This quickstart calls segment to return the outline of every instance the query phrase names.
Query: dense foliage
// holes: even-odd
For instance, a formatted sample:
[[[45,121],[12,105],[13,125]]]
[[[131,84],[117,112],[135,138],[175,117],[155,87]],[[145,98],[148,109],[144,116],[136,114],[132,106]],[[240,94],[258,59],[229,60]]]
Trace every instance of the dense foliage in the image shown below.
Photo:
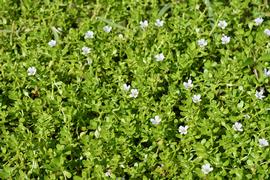
[[[172,0],[100,0],[85,2],[83,0],[63,1],[0,0],[0,171],[0,179],[102,179],[106,178],[135,179],[269,179],[270,154],[268,141],[270,140],[270,100],[268,94],[270,90],[270,14],[268,0]]]

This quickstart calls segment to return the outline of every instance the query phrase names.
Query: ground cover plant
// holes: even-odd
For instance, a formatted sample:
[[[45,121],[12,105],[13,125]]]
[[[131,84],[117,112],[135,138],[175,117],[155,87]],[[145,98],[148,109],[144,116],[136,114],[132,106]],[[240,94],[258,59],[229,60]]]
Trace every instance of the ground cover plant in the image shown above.
[[[270,76],[270,17],[268,0],[180,0],[176,1],[156,0],[105,0],[87,1],[77,0],[71,1],[54,0],[34,1],[26,0],[16,1],[0,0],[0,175],[0,179],[172,179],[269,179],[270,154],[269,150],[270,130],[269,80]]]

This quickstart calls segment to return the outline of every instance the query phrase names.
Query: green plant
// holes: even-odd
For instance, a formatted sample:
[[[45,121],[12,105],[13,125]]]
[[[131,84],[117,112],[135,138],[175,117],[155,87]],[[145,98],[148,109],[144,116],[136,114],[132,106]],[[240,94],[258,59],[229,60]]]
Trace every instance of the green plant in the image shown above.
[[[266,1],[262,2],[257,0],[207,1],[194,0],[168,1],[163,0],[123,1],[108,0],[92,1],[45,1],[36,2],[27,0],[17,1],[0,0],[0,132],[0,179],[102,179],[106,178],[147,179],[269,179],[269,150],[268,143],[270,139],[269,90],[270,62],[269,29],[269,6]]]

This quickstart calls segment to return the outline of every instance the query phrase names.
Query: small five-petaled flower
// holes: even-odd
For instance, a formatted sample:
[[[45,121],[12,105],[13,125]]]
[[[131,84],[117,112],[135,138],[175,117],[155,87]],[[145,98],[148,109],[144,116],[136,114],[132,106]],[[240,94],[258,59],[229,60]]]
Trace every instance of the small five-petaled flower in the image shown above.
[[[56,41],[54,40],[50,40],[52,41],[49,41],[48,45],[51,47],[57,46],[56,45]]]
[[[265,68],[264,70],[264,74],[266,77],[270,77],[270,70]]]
[[[201,100],[201,95],[199,93],[198,95],[194,95],[192,98],[192,101],[195,103],[199,103]]]
[[[187,131],[189,127],[187,126],[179,126],[179,130],[178,128],[179,133],[183,135],[188,133],[187,132]]]
[[[85,55],[89,54],[91,50],[92,49],[85,46],[82,48],[82,54]]]
[[[154,116],[156,117],[150,119],[150,120],[152,123],[152,124],[156,125],[160,124],[161,120],[162,119],[158,116]]]
[[[156,62],[157,61],[163,61],[165,59],[165,55],[164,57],[163,53],[162,53],[155,55]]]
[[[230,37],[223,34],[221,40],[223,45],[224,44],[228,44],[230,41]]]
[[[103,29],[106,33],[107,33],[111,32],[112,28],[113,27],[106,25],[108,26],[104,26]]]
[[[255,95],[256,97],[256,98],[261,100],[266,97],[263,95],[264,91],[263,87],[262,89],[261,87],[260,91],[257,91],[257,89]]]
[[[204,174],[207,174],[211,172],[212,170],[213,172],[213,167],[210,167],[212,166],[208,163],[201,166],[203,167],[201,169]]]
[[[269,146],[269,144],[267,140],[263,138],[261,139],[259,139],[259,144],[261,147],[265,147]]]
[[[122,85],[124,86],[123,87],[124,91],[129,91],[130,87],[130,85],[128,85],[126,83]]]
[[[183,84],[186,90],[187,89],[191,89],[193,86],[191,78],[190,80],[189,78],[188,82],[184,82]]]
[[[135,98],[137,98],[139,93],[138,89],[131,89],[131,92],[130,97]]]
[[[36,68],[34,67],[29,67],[27,71],[28,75],[31,76],[35,75],[36,73]]]
[[[157,19],[155,23],[156,26],[158,27],[162,27],[164,25],[164,21],[159,19]]]
[[[269,38],[270,36],[270,30],[269,29],[265,29],[264,32],[264,34],[268,36]]]
[[[205,47],[207,45],[207,41],[205,39],[201,39],[197,41],[197,44],[201,47]]]
[[[105,174],[106,177],[111,177],[111,170],[108,170]]]
[[[221,20],[220,22],[219,20],[218,27],[220,27],[221,29],[225,29],[227,26],[227,22],[225,20]]]
[[[233,124],[233,129],[236,131],[241,131],[239,132],[243,131],[242,124],[238,122],[235,122],[234,126]]]
[[[146,20],[142,21],[140,21],[140,26],[142,29],[146,29],[144,28],[148,27],[148,21]]]
[[[262,24],[264,20],[263,19],[262,17],[257,17],[259,18],[254,19],[255,25],[258,26]]]
[[[85,34],[84,38],[86,39],[90,39],[94,38],[94,32],[92,31],[87,31]]]

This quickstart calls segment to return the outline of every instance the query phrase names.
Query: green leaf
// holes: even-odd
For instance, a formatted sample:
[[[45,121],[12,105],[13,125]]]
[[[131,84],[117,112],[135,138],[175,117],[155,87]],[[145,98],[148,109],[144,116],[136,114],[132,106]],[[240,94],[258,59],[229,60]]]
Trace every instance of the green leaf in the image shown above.
[[[118,24],[115,23],[108,19],[106,19],[101,17],[97,17],[97,19],[106,23],[111,26],[119,29],[126,30],[127,28]]]
[[[160,18],[170,9],[172,5],[170,4],[165,4],[167,5],[163,5],[165,6],[159,11],[158,16]]]
[[[248,58],[243,61],[243,66],[250,66],[254,64],[255,63],[253,59],[252,58]]]
[[[240,101],[237,106],[240,110],[241,109],[244,107],[244,101]]]
[[[64,176],[68,178],[71,178],[72,176],[72,174],[71,173],[67,171],[63,171]]]

